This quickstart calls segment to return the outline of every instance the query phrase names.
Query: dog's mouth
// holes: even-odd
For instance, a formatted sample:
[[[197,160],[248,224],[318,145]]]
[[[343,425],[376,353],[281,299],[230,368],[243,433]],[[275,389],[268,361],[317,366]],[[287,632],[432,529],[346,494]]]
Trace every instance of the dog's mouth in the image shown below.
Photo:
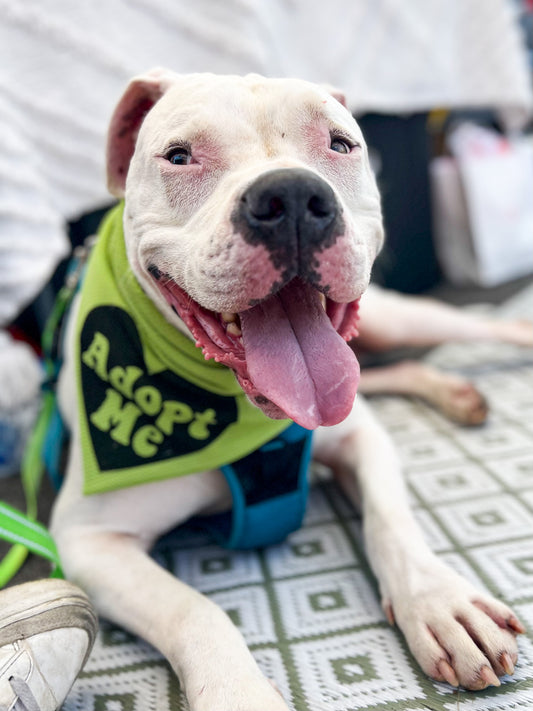
[[[166,301],[186,325],[206,358],[220,362],[234,371],[240,385],[251,400],[271,418],[290,418],[305,428],[314,429],[320,425],[334,425],[345,419],[352,408],[359,380],[359,364],[347,341],[357,335],[358,300],[345,304],[336,303],[297,277],[293,279],[281,289],[258,304],[238,313],[210,311],[192,299],[170,276],[163,274],[154,266],[149,271]]]

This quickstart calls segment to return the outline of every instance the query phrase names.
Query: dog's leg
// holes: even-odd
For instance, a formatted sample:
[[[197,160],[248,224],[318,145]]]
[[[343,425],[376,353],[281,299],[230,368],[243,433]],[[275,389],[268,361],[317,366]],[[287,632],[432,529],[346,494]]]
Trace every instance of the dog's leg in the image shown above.
[[[69,476],[62,490],[54,512],[52,530],[57,542],[66,574],[89,594],[99,613],[145,639],[164,654],[177,674],[192,711],[288,711],[285,702],[258,668],[241,635],[224,612],[206,597],[175,578],[150,558],[147,552],[156,537],[196,512],[214,503],[212,491],[220,493],[221,474],[214,472],[136,487],[102,495],[83,497],[78,494],[79,488],[79,454],[76,446],[71,458]]]
[[[382,394],[393,394],[420,397],[452,420],[464,425],[479,425],[485,421],[488,413],[488,406],[484,397],[470,381],[458,375],[443,372],[426,363],[408,360],[385,366],[362,369],[359,391],[365,395]]]
[[[375,419],[363,400],[359,400],[351,417],[350,428],[344,423],[337,428],[338,438],[317,436],[317,458],[332,467],[340,484],[351,500],[361,506],[366,546],[370,564],[378,580],[384,609],[390,622],[396,622],[401,629],[413,654],[425,673],[437,680],[475,690],[499,684],[499,676],[512,672],[517,657],[516,634],[525,630],[508,607],[487,595],[477,591],[474,586],[446,566],[431,552],[409,508],[407,496],[393,444],[385,431]]]
[[[361,298],[360,336],[354,344],[355,349],[361,347],[375,352],[402,347],[431,347],[447,341],[499,340],[521,346],[533,347],[533,323],[523,320],[504,321],[481,314],[463,311],[432,299],[408,296],[372,286]],[[471,382],[461,376],[442,372],[430,365],[411,361],[384,366],[363,369],[359,391],[367,395],[388,393],[420,397],[435,407],[452,420],[468,425],[478,425],[485,421],[489,409],[483,396]]]
[[[360,309],[361,318],[359,326],[360,336],[357,342],[369,350],[379,351],[408,346],[428,347],[449,341],[467,341],[496,340],[527,347],[533,347],[533,323],[525,320],[508,320],[498,319],[482,314],[459,309],[430,298],[409,296],[372,286],[361,298]]]

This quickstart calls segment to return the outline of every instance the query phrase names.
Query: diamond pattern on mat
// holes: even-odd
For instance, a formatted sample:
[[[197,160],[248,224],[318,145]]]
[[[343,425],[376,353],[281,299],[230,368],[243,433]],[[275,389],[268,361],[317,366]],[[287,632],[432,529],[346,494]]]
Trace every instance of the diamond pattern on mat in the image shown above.
[[[85,673],[95,674],[103,670],[109,671],[115,667],[122,667],[135,665],[141,663],[161,661],[162,657],[159,652],[146,642],[111,624],[103,622],[98,633],[92,653],[89,658],[84,669]]]
[[[398,450],[403,467],[410,468],[414,470],[446,464],[453,464],[461,462],[462,456],[461,450],[451,441],[443,435],[433,434],[431,437],[417,440],[401,441],[396,441],[396,446]]]
[[[499,694],[492,697],[483,696],[474,699],[467,697],[465,692],[460,697],[460,707],[461,711],[515,711],[520,708],[526,711],[530,711],[533,707],[533,689],[527,689],[510,692],[505,688],[505,696]],[[445,704],[443,708],[447,711],[458,711],[457,701]]]
[[[469,500],[451,505],[435,507],[435,511],[438,517],[458,542],[464,546],[469,546],[506,540],[510,538],[526,536],[533,531],[533,514],[526,509],[522,504],[509,494],[495,495]]]
[[[234,624],[242,633],[248,645],[255,645],[275,642],[277,638],[274,629],[272,614],[266,592],[262,586],[250,586],[213,593],[209,597],[227,613]]]
[[[102,670],[98,676],[84,674],[79,677],[63,706],[61,711],[145,711],[150,708],[159,711],[186,711],[188,707],[173,671],[165,660],[156,663],[150,662],[134,667],[113,668],[109,670]]]
[[[381,708],[383,704],[400,700],[404,701],[424,698],[424,694],[408,663],[406,655],[392,630],[375,628],[349,634],[333,636],[323,639],[293,644],[291,648],[297,671],[310,711],[343,711],[368,707]]]
[[[285,637],[295,639],[308,636],[321,635],[370,623],[384,621],[384,615],[378,603],[376,592],[369,584],[362,572],[354,570],[329,573],[327,576],[317,575],[277,582],[274,587],[283,624]]]
[[[341,526],[336,523],[302,529],[290,535],[285,543],[266,550],[265,554],[270,573],[275,578],[291,576],[297,574],[319,572],[352,565],[356,562],[355,555],[348,539]]]
[[[501,490],[501,485],[485,472],[482,467],[471,462],[466,462],[454,466],[416,472],[407,472],[407,478],[409,483],[424,502],[431,505],[437,505],[479,496],[480,491],[485,494],[496,493]]]
[[[533,446],[530,452],[516,456],[503,459],[493,460],[488,460],[486,465],[500,481],[504,482],[509,488],[516,490],[520,492],[526,489],[533,489]]]
[[[485,573],[490,579],[496,590],[509,601],[518,600],[526,596],[533,597],[533,537],[523,540],[506,542],[495,545],[475,548],[469,552],[474,561]]]
[[[531,440],[530,436],[510,424],[499,424],[496,426],[458,430],[454,438],[472,455],[483,458],[511,456],[531,451]]]
[[[174,562],[173,571],[176,576],[193,587],[203,592],[232,587],[236,585],[262,582],[263,578],[258,553],[254,551],[238,552],[224,549],[214,545],[188,550],[181,550],[176,552],[173,558]]]

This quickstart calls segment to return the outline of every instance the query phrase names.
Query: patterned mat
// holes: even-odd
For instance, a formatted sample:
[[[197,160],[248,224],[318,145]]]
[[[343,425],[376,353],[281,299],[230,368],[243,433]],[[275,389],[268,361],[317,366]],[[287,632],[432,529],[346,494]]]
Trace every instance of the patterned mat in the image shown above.
[[[380,608],[373,579],[363,555],[359,519],[331,482],[323,481],[314,485],[304,527],[279,546],[260,552],[233,553],[214,546],[187,530],[157,556],[182,579],[204,592],[225,609],[243,633],[262,670],[276,682],[293,711],[353,711],[357,709],[472,711],[532,709],[533,701],[533,354],[510,345],[443,346],[431,354],[430,361],[473,377],[493,407],[487,426],[468,430],[454,426],[421,403],[393,397],[374,398],[374,408],[392,434],[402,457],[415,513],[434,552],[475,584],[511,604],[530,632],[519,639],[521,657],[513,677],[504,678],[501,688],[471,693],[430,681],[420,672],[397,629],[389,627]],[[176,679],[165,660],[147,644],[110,625],[104,623],[89,662],[63,707],[65,711],[179,711],[187,708]],[[507,314],[533,317],[533,288],[515,298],[503,309]]]

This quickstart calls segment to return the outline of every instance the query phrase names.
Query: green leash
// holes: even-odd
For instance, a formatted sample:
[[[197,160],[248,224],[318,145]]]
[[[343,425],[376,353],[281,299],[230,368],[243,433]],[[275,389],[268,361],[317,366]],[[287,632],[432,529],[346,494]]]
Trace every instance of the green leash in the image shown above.
[[[26,514],[0,501],[0,538],[13,545],[0,562],[0,588],[4,587],[19,571],[30,552],[45,558],[52,563],[51,577],[62,577],[59,555],[52,537],[44,525],[37,521],[38,505],[38,494],[45,469],[43,454],[46,435],[56,408],[55,384],[60,366],[60,345],[62,328],[66,314],[77,290],[83,268],[90,249],[84,246],[76,249],[68,271],[64,285],[59,292],[52,311],[43,331],[43,342],[44,364],[46,379],[43,391],[43,402],[35,427],[26,446],[21,465],[21,480],[26,501]]]
[[[0,563],[0,588],[6,585],[15,575],[23,565],[29,552],[39,555],[51,561],[53,566],[52,577],[62,577],[59,558],[55,544],[48,530],[36,520],[38,511],[37,497],[44,471],[44,465],[41,458],[42,446],[51,414],[55,405],[54,401],[55,397],[52,392],[46,392],[38,420],[24,454],[21,470],[21,479],[26,500],[26,514],[0,501],[0,537],[13,545]]]

